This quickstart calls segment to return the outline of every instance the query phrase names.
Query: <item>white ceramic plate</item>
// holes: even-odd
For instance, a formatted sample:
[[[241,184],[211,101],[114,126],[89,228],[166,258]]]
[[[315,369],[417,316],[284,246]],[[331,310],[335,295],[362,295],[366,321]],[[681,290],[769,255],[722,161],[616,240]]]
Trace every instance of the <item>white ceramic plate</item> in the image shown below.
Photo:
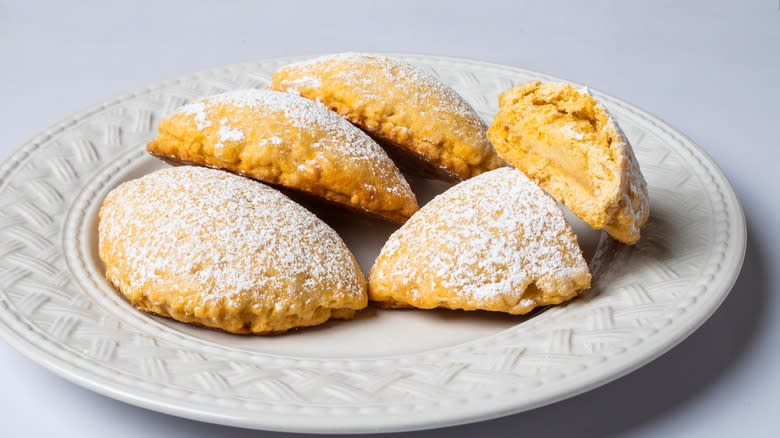
[[[423,429],[477,421],[530,409],[592,389],[636,369],[679,343],[713,313],[731,289],[741,265],[745,247],[745,225],[740,206],[725,177],[697,146],[659,120],[615,98],[595,92],[621,124],[634,147],[650,189],[652,215],[639,244],[628,248],[574,223],[594,271],[594,288],[580,300],[525,318],[477,312],[365,310],[356,321],[335,322],[277,337],[240,337],[192,327],[136,312],[105,281],[96,251],[96,212],[105,194],[117,184],[165,166],[142,151],[161,117],[192,98],[238,88],[262,87],[274,70],[296,58],[259,61],[211,69],[138,89],[65,119],[22,146],[0,168],[0,334],[18,349],[61,376],[103,394],[150,409],[204,421],[261,429],[310,432],[366,432]],[[396,55],[431,71],[462,94],[487,121],[492,118],[500,91],[528,80],[554,78],[520,69],[465,60],[425,56]],[[338,230],[356,254],[366,273],[393,226],[321,210],[322,217]],[[445,184],[412,180],[422,203],[445,188]]]

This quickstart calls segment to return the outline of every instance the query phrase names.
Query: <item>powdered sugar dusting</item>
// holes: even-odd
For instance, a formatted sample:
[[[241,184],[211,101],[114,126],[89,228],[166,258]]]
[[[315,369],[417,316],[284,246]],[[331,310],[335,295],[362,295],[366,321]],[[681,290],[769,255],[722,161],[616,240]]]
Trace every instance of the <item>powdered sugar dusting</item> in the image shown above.
[[[244,134],[241,130],[227,126],[221,126],[218,134],[221,141],[240,141],[244,139]]]
[[[315,75],[322,73],[357,92],[364,101],[354,105],[374,108],[381,107],[384,98],[379,94],[393,94],[403,97],[411,108],[426,108],[420,115],[429,119],[431,124],[440,124],[456,135],[469,139],[471,147],[479,148],[482,154],[488,154],[493,149],[484,138],[486,127],[474,110],[460,95],[433,75],[419,67],[384,56],[348,52],[320,57],[285,66],[281,71],[295,71],[291,78],[283,80],[280,85],[286,90],[298,93],[304,88],[316,88],[322,86],[322,80]],[[368,66],[375,67],[379,72],[378,76],[366,75],[362,69],[350,67]],[[450,123],[453,114],[459,116],[457,124]],[[477,133],[480,139],[472,139],[469,133]]]
[[[208,119],[205,111],[206,107],[203,102],[197,102],[188,104],[181,107],[177,110],[185,114],[193,115],[195,119],[197,128],[198,130],[202,130],[212,125],[212,123]]]
[[[542,290],[568,289],[573,278],[587,275],[588,269],[572,231],[555,201],[517,169],[502,168],[485,173],[455,186],[428,203],[388,240],[380,255],[372,275],[379,275],[379,281],[397,281],[418,290],[433,290],[437,285],[478,302],[492,299],[503,295],[517,297],[531,284],[536,284]],[[398,257],[398,250],[411,257]]]
[[[320,103],[289,93],[256,89],[246,89],[233,91],[204,98],[199,101],[181,107],[177,112],[194,115],[197,129],[201,130],[211,126],[212,122],[208,118],[209,110],[218,105],[229,105],[253,112],[253,116],[241,119],[250,121],[255,117],[266,117],[269,113],[283,113],[289,126],[308,131],[324,131],[328,134],[323,136],[312,146],[322,150],[336,162],[370,170],[364,174],[373,176],[372,191],[383,191],[408,197],[414,196],[407,182],[384,151],[373,139],[339,115]],[[221,119],[219,123],[218,140],[221,144],[227,141],[242,141],[253,127],[238,125],[236,121]],[[279,126],[280,132],[272,131],[262,134],[267,136],[259,141],[260,145],[282,146],[284,142],[280,135],[287,127]],[[329,163],[322,162],[318,167],[330,167]],[[327,155],[320,153],[319,157],[324,160]]]
[[[608,213],[610,215],[617,214],[621,208],[628,217],[634,218],[632,222],[624,224],[629,235],[639,235],[641,226],[646,222],[649,212],[649,206],[647,185],[629,141],[622,129],[610,111],[600,101],[596,100],[596,108],[603,111],[608,119],[601,129],[606,132],[612,131],[613,138],[609,146],[615,156],[626,161],[626,165],[622,167],[621,178],[624,182],[626,188],[620,196],[621,200],[615,203]],[[596,99],[585,86],[578,90]]]
[[[121,185],[110,193],[101,211],[99,233],[101,242],[111,242],[111,252],[118,255],[128,275],[125,284],[118,284],[123,291],[145,288],[156,290],[182,290],[183,296],[193,292],[205,303],[223,302],[235,306],[240,296],[250,294],[254,305],[275,306],[292,304],[278,301],[280,293],[286,292],[292,299],[325,302],[335,296],[358,299],[364,292],[361,278],[344,243],[334,231],[306,210],[275,190],[256,182],[218,170],[185,166],[161,170]]]
[[[435,105],[426,109],[431,113],[457,113],[466,118],[478,119],[477,114],[469,104],[451,88],[426,71],[411,64],[399,61],[388,57],[362,53],[347,52],[324,56],[288,65],[284,69],[311,66],[320,67],[332,61],[344,61],[350,63],[375,65],[380,67],[383,74],[387,79],[389,83],[401,87],[407,87],[412,84],[423,85],[413,98],[421,103],[428,104],[430,95],[436,95]],[[340,70],[337,76],[353,88],[359,88],[367,96],[372,96],[374,85],[374,79],[365,75],[359,70],[346,68]],[[303,87],[321,87],[321,80],[315,75],[306,75],[284,83],[289,89],[297,89]]]
[[[302,87],[318,87],[322,85],[320,78],[313,76],[303,76],[303,77],[292,80],[291,79],[288,83],[295,88]]]
[[[607,108],[599,102],[597,106],[607,114],[607,122],[602,130],[613,130],[615,136],[610,146],[615,152],[616,156],[625,158],[626,164],[622,173],[622,179],[627,182],[627,189],[621,196],[621,200],[612,208],[616,210],[622,207],[628,216],[635,219],[627,227],[629,233],[638,235],[642,226],[646,221],[649,214],[649,205],[647,183],[640,169],[639,164],[627,137],[620,126]]]

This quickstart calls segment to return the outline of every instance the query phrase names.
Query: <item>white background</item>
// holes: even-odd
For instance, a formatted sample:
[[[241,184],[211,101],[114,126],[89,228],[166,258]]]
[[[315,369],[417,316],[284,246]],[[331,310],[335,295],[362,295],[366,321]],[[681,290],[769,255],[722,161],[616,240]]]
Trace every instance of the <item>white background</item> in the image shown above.
[[[742,274],[721,309],[696,333],[666,355],[630,375],[594,391],[557,404],[507,418],[421,434],[441,437],[482,435],[487,437],[514,436],[780,436],[780,233],[777,228],[780,211],[780,12],[777,1],[534,2],[458,1],[244,2],[127,1],[123,2],[71,1],[49,2],[0,0],[0,158],[6,157],[21,143],[70,113],[144,83],[216,65],[269,57],[348,51],[410,52],[476,58],[536,70],[582,83],[621,98],[659,116],[700,144],[725,171],[741,200],[748,222],[748,249]],[[106,436],[266,437],[282,435],[215,426],[154,413],[100,396],[60,379],[0,342],[0,436]]]

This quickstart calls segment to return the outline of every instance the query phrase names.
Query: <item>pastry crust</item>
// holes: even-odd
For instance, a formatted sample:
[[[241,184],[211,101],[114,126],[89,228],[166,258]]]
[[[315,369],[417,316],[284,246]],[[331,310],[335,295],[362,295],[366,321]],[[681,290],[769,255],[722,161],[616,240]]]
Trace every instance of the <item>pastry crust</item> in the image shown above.
[[[369,275],[369,298],[384,307],[402,307],[411,306],[426,309],[441,307],[455,309],[497,311],[524,315],[539,306],[558,304],[576,296],[579,291],[590,287],[591,277],[575,236],[555,201],[517,169],[503,168],[485,173],[455,186],[432,200],[391,236],[383,248]]]
[[[294,91],[307,98],[319,101],[345,117],[375,138],[394,159],[400,155],[415,154],[423,163],[403,159],[399,164],[424,176],[453,181],[463,180],[504,165],[487,140],[485,134],[487,127],[468,103],[453,90],[431,75],[412,65],[382,56],[345,53],[320,58],[284,67],[273,75],[270,88],[282,91]]]
[[[402,174],[380,146],[364,133],[322,105],[296,95],[265,90],[239,90],[202,99],[184,106],[159,123],[159,136],[147,145],[147,152],[169,161],[206,166],[226,170],[281,187],[309,194],[343,206],[376,215],[401,224],[419,208],[414,195]]]
[[[320,324],[331,318],[349,319],[367,304],[365,280],[354,258],[337,233],[302,207],[270,187],[226,172],[199,167],[183,166],[161,170],[121,185],[108,194],[99,212],[99,255],[105,264],[107,278],[138,309],[182,321],[235,333],[278,333],[293,328]]]
[[[626,244],[635,244],[640,237],[640,230],[649,218],[649,203],[646,183],[641,173],[631,146],[622,131],[603,106],[596,101],[585,89],[579,89],[570,84],[534,81],[505,91],[499,98],[499,111],[487,134],[499,154],[511,165],[521,170],[593,228],[606,230],[612,237]]]

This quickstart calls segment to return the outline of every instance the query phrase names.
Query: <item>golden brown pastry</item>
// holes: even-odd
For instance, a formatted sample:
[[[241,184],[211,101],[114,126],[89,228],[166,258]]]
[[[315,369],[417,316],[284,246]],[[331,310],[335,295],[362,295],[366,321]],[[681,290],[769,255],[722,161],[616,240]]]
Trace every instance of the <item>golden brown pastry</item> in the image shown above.
[[[151,154],[168,160],[223,169],[271,184],[318,197],[325,200],[401,223],[418,209],[415,197],[404,177],[382,149],[372,139],[338,115],[320,104],[296,95],[265,90],[239,90],[202,99],[184,106],[159,123],[159,136],[148,144],[147,149]]]
[[[107,277],[131,303],[140,310],[233,333],[270,333],[323,323],[330,318],[348,319],[367,304],[365,280],[354,258],[336,232],[302,207],[268,186],[222,171],[198,167],[184,166],[161,170],[121,185],[108,194],[99,212],[99,255],[105,264]]]
[[[412,306],[425,309],[440,307],[470,310],[484,310],[524,314],[539,306],[561,303],[577,295],[579,291],[590,287],[590,274],[574,235],[556,202],[517,169],[503,168],[485,173],[453,187],[428,203],[388,239],[369,274],[369,299],[390,307]]]
[[[626,244],[634,244],[639,239],[641,227],[646,223],[649,215],[649,203],[646,183],[641,173],[632,149],[622,131],[606,110],[584,89],[579,89],[570,84],[534,81],[505,91],[499,98],[499,111],[487,135],[500,155],[509,163],[525,173],[592,227],[606,230],[612,237]]]
[[[270,88],[282,91],[294,91],[305,97],[319,101],[345,117],[375,138],[402,167],[431,177],[454,181],[462,180],[504,165],[485,137],[486,126],[467,102],[453,90],[431,75],[409,64],[381,56],[343,53],[283,67],[273,75]]]

